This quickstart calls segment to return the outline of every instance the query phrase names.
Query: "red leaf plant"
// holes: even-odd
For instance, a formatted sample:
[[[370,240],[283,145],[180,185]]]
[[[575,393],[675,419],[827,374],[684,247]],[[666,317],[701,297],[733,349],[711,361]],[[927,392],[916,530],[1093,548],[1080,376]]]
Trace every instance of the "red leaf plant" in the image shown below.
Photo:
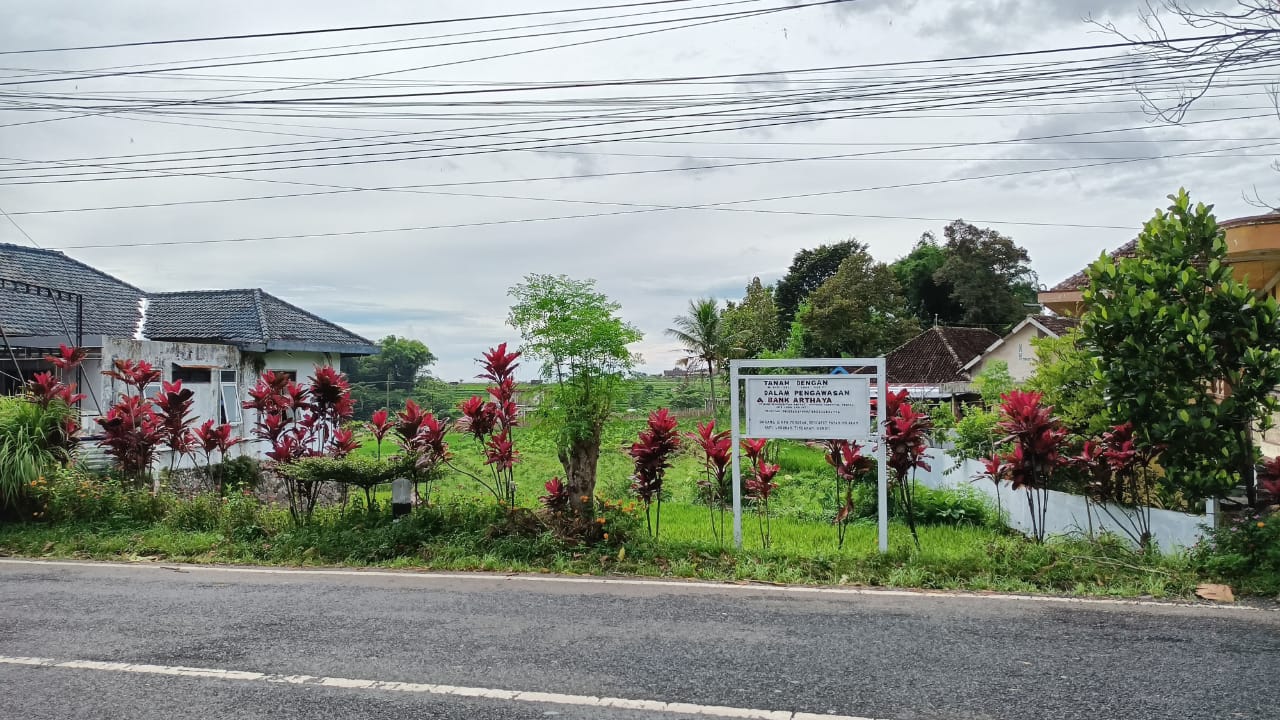
[[[716,432],[714,419],[696,425],[696,432],[685,435],[695,443],[702,455],[704,470],[704,478],[698,482],[699,494],[700,499],[707,504],[710,512],[710,523],[713,534],[722,545],[725,535],[725,509],[731,498],[730,476],[729,471],[732,460],[732,448],[731,431],[725,430]],[[719,516],[719,523],[717,527],[717,512]]]
[[[162,382],[162,390],[151,399],[157,410],[157,416],[163,429],[161,444],[170,450],[170,476],[182,456],[194,453],[197,443],[190,431],[195,419],[191,411],[194,401],[194,393],[191,389],[182,387],[182,381]]]
[[[1075,468],[1084,477],[1086,494],[1093,508],[1109,517],[1142,549],[1149,548],[1152,539],[1151,528],[1152,509],[1158,478],[1151,466],[1163,448],[1158,445],[1148,446],[1139,442],[1132,422],[1114,426],[1097,440],[1086,440],[1079,455],[1063,460],[1062,464]]]
[[[381,450],[382,444],[385,438],[395,426],[395,422],[390,419],[390,414],[388,410],[384,408],[376,411],[372,414],[371,419],[366,425],[366,427],[376,440],[377,458],[381,460]]]
[[[473,478],[489,491],[501,505],[510,508],[515,506],[517,486],[514,477],[514,467],[519,461],[520,455],[514,446],[513,428],[518,425],[518,405],[516,401],[519,388],[514,376],[521,352],[509,352],[505,342],[484,352],[480,362],[483,372],[477,376],[491,382],[486,391],[492,400],[487,401],[479,396],[473,396],[459,404],[460,417],[457,427],[472,436],[479,446],[490,474],[489,480],[450,464],[456,470]]]
[[[161,370],[154,367],[148,362],[143,360],[135,361],[131,359],[118,359],[113,362],[113,369],[104,371],[103,374],[114,379],[119,380],[136,391],[140,395],[144,393],[146,385],[159,381],[162,376]]]
[[[216,474],[213,469],[212,459],[214,452],[218,453],[222,462],[226,462],[228,450],[244,440],[234,435],[234,427],[229,424],[216,425],[214,420],[209,419],[191,431],[195,440],[196,447],[202,454],[205,465],[205,476],[212,490],[221,494],[223,490],[221,466]]]
[[[158,447],[164,439],[164,427],[154,411],[151,402],[140,395],[124,395],[108,410],[105,416],[94,419],[103,432],[99,444],[114,460],[117,468],[125,477],[139,482],[145,480],[150,472]]]
[[[780,469],[779,465],[767,462],[766,457],[767,439],[744,439],[741,445],[749,460],[749,472],[745,482],[746,495],[753,503],[756,509],[762,547],[769,548],[771,540],[771,521],[769,514],[768,503],[773,491],[777,488],[777,484],[773,481]]]
[[[998,517],[1004,518],[1001,495],[1001,483],[1008,480],[1011,468],[1005,462],[1005,458],[997,453],[989,457],[980,459],[983,469],[971,481],[985,479],[990,480],[995,485]]]
[[[87,396],[75,392],[75,384],[66,384],[56,378],[49,372],[34,373],[27,383],[27,394],[32,401],[46,408],[55,402],[60,402],[68,406],[73,406]]]
[[[916,523],[914,502],[916,486],[915,473],[917,469],[931,470],[930,465],[924,458],[928,447],[928,437],[933,425],[931,419],[926,415],[917,411],[907,400],[908,394],[905,389],[896,393],[886,393],[885,414],[883,418],[883,428],[890,488],[895,492],[906,515],[909,528],[916,546],[920,546]]]
[[[1036,540],[1042,542],[1046,533],[1045,521],[1047,510],[1048,491],[1057,473],[1068,461],[1059,453],[1068,432],[1053,415],[1053,408],[1042,404],[1042,394],[1034,392],[1014,390],[1001,396],[1000,417],[998,425],[1007,435],[1000,443],[1013,443],[1012,451],[1004,456],[1003,461],[1008,466],[1007,475],[1015,492],[1025,488],[1031,518],[1032,534]]]
[[[570,502],[569,490],[559,477],[554,477],[543,485],[547,494],[540,497],[540,501],[545,508],[553,513],[559,514],[568,509]]]
[[[635,470],[632,479],[631,489],[644,504],[646,513],[646,524],[652,537],[659,537],[662,493],[666,470],[670,467],[671,456],[680,446],[677,421],[665,407],[650,413],[645,429],[640,431],[637,442],[631,445],[629,452],[634,461]],[[656,521],[651,521],[651,507],[656,504]]]
[[[83,348],[73,347],[60,343],[57,355],[46,355],[45,360],[49,362],[57,368],[64,374],[80,366],[87,355],[87,351]]]
[[[347,378],[332,366],[318,366],[306,385],[292,381],[284,374],[265,371],[249,392],[249,399],[242,403],[243,408],[258,411],[253,430],[255,438],[271,446],[266,455],[276,465],[288,465],[304,457],[330,456],[343,457],[359,447],[352,430],[342,427],[342,423],[352,417],[354,407]],[[323,481],[295,477],[280,473],[289,499],[291,515],[295,523],[310,522]]]
[[[1280,457],[1276,457],[1265,461],[1259,469],[1256,476],[1260,488],[1271,495],[1275,500],[1280,501]]]
[[[424,410],[413,399],[407,399],[404,410],[398,413],[394,422],[387,421],[384,412],[381,418],[377,412],[374,416],[375,425],[385,425],[397,438],[397,442],[404,456],[410,460],[418,503],[429,504],[432,483],[438,476],[440,467],[451,458],[445,438],[448,431],[448,422]],[[375,438],[379,431],[374,428]]]
[[[835,469],[836,483],[836,499],[839,504],[833,520],[837,530],[839,548],[843,546],[848,523],[856,517],[856,508],[853,497],[855,485],[875,478],[875,466],[873,458],[864,455],[862,446],[855,441],[833,440],[827,442],[826,461]]]

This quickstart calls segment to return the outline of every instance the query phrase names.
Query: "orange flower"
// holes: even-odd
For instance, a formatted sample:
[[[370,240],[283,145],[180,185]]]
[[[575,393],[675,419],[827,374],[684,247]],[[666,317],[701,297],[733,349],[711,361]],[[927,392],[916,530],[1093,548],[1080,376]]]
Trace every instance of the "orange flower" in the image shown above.
[[[607,541],[608,539],[609,541],[609,535],[608,533],[604,533],[603,535],[603,539]]]
[[[597,524],[601,525],[605,525],[606,519],[602,517],[596,519]]]
[[[1260,521],[1258,522],[1257,523],[1257,527],[1260,528],[1264,528],[1265,526],[1265,522]]]
[[[586,495],[582,495],[584,496],[580,496],[580,502],[585,503],[586,503],[590,501],[590,497]]]

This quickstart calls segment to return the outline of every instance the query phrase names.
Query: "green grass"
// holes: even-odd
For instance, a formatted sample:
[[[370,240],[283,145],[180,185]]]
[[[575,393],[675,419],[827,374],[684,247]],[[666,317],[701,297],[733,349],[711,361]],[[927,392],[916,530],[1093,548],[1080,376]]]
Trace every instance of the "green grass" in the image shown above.
[[[890,553],[878,554],[875,522],[863,519],[850,525],[844,547],[838,548],[830,516],[832,480],[820,449],[785,441],[778,447],[780,489],[774,494],[771,548],[761,546],[756,516],[749,511],[743,517],[744,550],[730,550],[732,515],[726,513],[724,543],[711,532],[711,510],[694,502],[701,465],[691,448],[682,448],[669,471],[658,543],[647,535],[642,509],[607,512],[608,542],[590,548],[563,541],[527,512],[510,521],[477,483],[455,472],[438,481],[432,505],[396,522],[384,512],[367,513],[358,502],[346,508],[321,508],[313,525],[293,528],[284,509],[262,506],[247,498],[166,499],[133,513],[126,502],[105,520],[0,526],[0,554],[51,557],[284,565],[333,565],[586,574],[623,574],[720,580],[1055,593],[1075,595],[1187,597],[1198,580],[1183,557],[1140,556],[1113,542],[1056,541],[1040,546],[1002,528],[978,499],[922,491],[922,510],[938,509],[934,523],[920,527],[921,549],[916,549],[903,525],[892,524]],[[518,506],[536,508],[544,481],[561,473],[550,435],[535,425],[518,429]],[[627,502],[631,462],[625,451],[644,422],[639,417],[614,421],[606,429],[599,467],[598,496],[616,503]],[[487,472],[471,439],[455,434],[449,437],[457,465],[477,473]],[[873,513],[874,491],[860,496],[866,515]],[[376,496],[384,508],[390,493],[382,488]],[[358,452],[372,457],[377,450],[369,444]],[[682,431],[691,431],[695,421],[684,421]]]

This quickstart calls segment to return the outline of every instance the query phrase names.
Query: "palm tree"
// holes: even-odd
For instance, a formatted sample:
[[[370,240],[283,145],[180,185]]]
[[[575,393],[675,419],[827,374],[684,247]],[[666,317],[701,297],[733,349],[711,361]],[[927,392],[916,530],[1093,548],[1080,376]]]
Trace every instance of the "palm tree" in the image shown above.
[[[679,342],[690,356],[686,359],[685,364],[695,361],[705,362],[708,370],[711,409],[714,415],[716,406],[715,402],[714,379],[719,363],[726,357],[728,344],[721,321],[721,314],[716,300],[712,297],[690,300],[687,314],[672,319],[674,327],[666,329],[666,334]]]

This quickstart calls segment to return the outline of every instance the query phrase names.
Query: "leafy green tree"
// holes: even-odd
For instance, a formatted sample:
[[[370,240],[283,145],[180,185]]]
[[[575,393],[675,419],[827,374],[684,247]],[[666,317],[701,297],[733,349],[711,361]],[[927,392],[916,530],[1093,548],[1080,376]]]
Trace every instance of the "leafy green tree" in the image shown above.
[[[1266,426],[1279,403],[1270,395],[1280,380],[1280,309],[1272,296],[1258,297],[1226,264],[1227,245],[1210,207],[1200,204],[1192,207],[1188,192],[1180,189],[1166,212],[1158,211],[1139,235],[1136,257],[1116,260],[1103,256],[1088,269],[1090,284],[1083,297],[1089,308],[1082,321],[1086,347],[1096,358],[1096,372],[1115,421],[1133,423],[1140,444],[1164,447],[1159,460],[1169,481],[1189,497],[1223,496],[1244,480],[1252,502],[1256,501],[1251,472],[1259,453],[1250,440],[1253,428]]]
[[[1026,316],[1026,304],[1035,302],[1037,279],[1030,267],[1030,257],[1025,249],[1015,244],[1012,239],[988,228],[982,229],[957,219],[944,228],[945,243],[942,249],[946,256],[944,263],[934,272],[933,279],[937,286],[951,286],[950,300],[962,310],[955,322],[979,325],[1008,326]]]
[[[621,306],[596,289],[595,280],[575,280],[563,275],[531,274],[508,291],[515,301],[507,322],[523,336],[522,351],[530,358],[541,362],[544,378],[553,381],[538,410],[556,431],[557,454],[564,470],[570,512],[581,519],[593,518],[596,476],[602,432],[635,359],[627,346],[642,339],[640,331],[617,316]]]
[[[932,233],[925,233],[908,255],[894,262],[891,267],[901,287],[908,306],[923,325],[958,323],[963,314],[963,309],[952,297],[954,289],[950,282],[938,280],[937,273],[946,263],[948,256],[947,251],[939,245]]]
[[[859,248],[842,262],[834,275],[810,295],[808,310],[799,318],[804,328],[805,352],[811,356],[850,356],[861,357],[881,355],[915,335],[919,330],[919,325],[907,307],[895,277],[887,265],[875,261],[864,248]]]
[[[417,340],[389,335],[380,340],[378,353],[358,360],[354,369],[348,370],[348,374],[354,382],[389,382],[406,387],[410,386],[437,358],[423,342]]]
[[[787,328],[796,315],[801,305],[810,295],[835,274],[844,260],[857,252],[866,252],[866,246],[853,238],[839,243],[821,245],[813,249],[803,249],[797,252],[786,275],[777,283],[775,293],[780,328]]]
[[[1025,383],[1028,388],[1043,395],[1045,404],[1054,407],[1054,413],[1072,433],[1086,437],[1099,437],[1110,425],[1100,383],[1094,375],[1094,358],[1083,346],[1080,330],[1073,330],[1058,337],[1045,337],[1031,340],[1036,354],[1035,370]]]
[[[686,314],[673,318],[673,327],[666,329],[667,335],[679,342],[688,355],[682,362],[685,366],[698,362],[704,363],[708,369],[709,387],[709,405],[713,413],[716,406],[715,397],[715,377],[722,363],[730,354],[731,342],[725,331],[717,301],[711,297],[691,300]]]
[[[1001,404],[1001,396],[1015,388],[1016,384],[1009,371],[1007,362],[1000,360],[995,360],[986,364],[981,371],[973,379],[973,384],[985,405],[992,406]]]
[[[725,335],[731,339],[735,350],[745,357],[759,357],[763,352],[775,350],[782,344],[773,286],[765,286],[757,276],[747,285],[744,299],[738,304],[730,302],[722,314],[722,323]]]

